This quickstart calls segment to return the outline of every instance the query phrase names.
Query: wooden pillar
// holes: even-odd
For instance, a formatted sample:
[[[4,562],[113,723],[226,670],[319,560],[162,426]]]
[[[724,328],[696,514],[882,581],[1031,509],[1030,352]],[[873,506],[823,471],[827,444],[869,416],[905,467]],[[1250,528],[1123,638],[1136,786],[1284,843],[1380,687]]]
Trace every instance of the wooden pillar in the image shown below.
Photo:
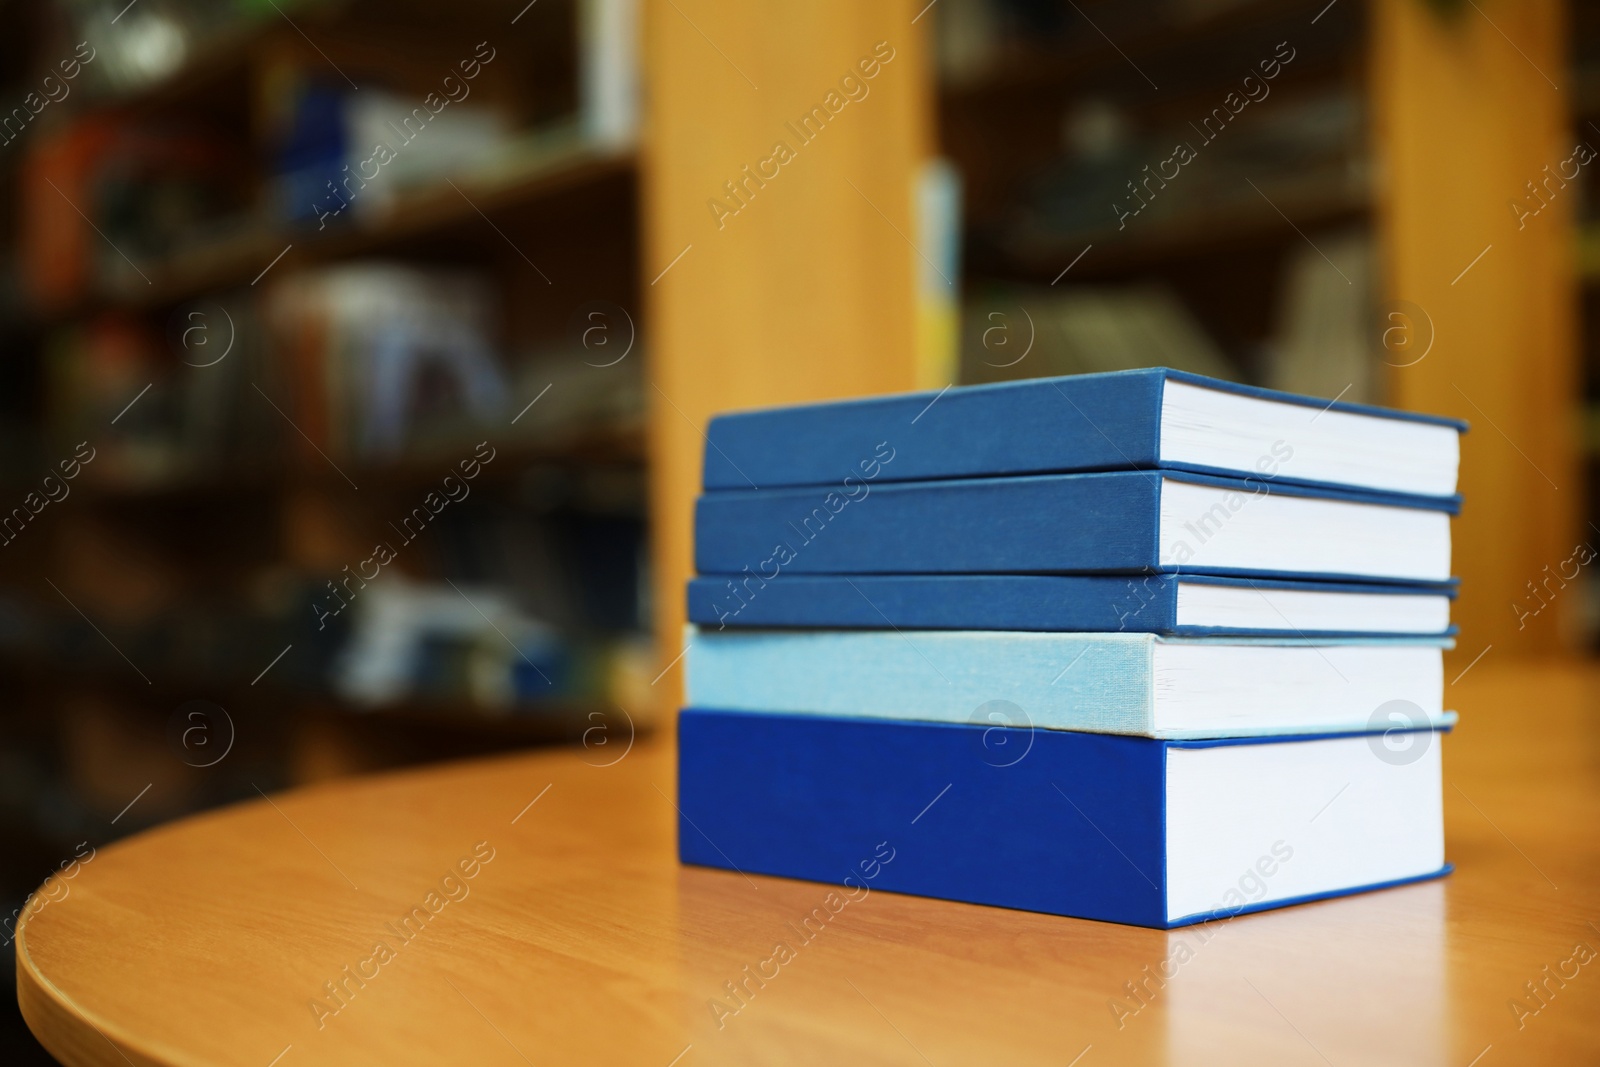
[[[662,669],[683,650],[684,586],[692,564],[692,504],[699,487],[706,420],[721,410],[910,389],[915,384],[915,176],[926,155],[931,89],[924,35],[928,23],[909,0],[819,0],[805,4],[753,5],[735,0],[647,0],[645,7],[646,142],[643,165],[643,278],[649,321],[649,441],[655,608]],[[682,662],[661,677],[662,707],[676,704]]]
[[[1569,106],[1577,91],[1566,62],[1564,6],[1559,0],[1492,0],[1446,5],[1415,0],[1373,0],[1371,69],[1378,192],[1377,214],[1385,272],[1382,300],[1415,304],[1419,330],[1431,321],[1433,348],[1419,362],[1390,371],[1390,398],[1402,407],[1461,416],[1473,423],[1463,447],[1464,512],[1455,525],[1455,565],[1464,585],[1455,616],[1462,628],[1457,670],[1492,643],[1494,657],[1555,651],[1566,643],[1562,621],[1577,604],[1578,590],[1551,582],[1545,611],[1529,590],[1568,561],[1578,540],[1600,540],[1582,521],[1584,490],[1576,437],[1578,392],[1575,338],[1576,290],[1571,230],[1578,189],[1558,176],[1573,173],[1579,140],[1600,151],[1600,133],[1569,127]]]

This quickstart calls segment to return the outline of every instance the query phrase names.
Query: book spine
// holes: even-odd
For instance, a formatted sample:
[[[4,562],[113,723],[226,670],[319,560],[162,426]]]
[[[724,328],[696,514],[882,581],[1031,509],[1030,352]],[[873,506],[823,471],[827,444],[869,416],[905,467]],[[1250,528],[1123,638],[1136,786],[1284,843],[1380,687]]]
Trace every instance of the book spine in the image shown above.
[[[1160,478],[1142,471],[1092,475],[1047,476],[883,485],[855,494],[819,487],[755,493],[726,491],[704,494],[696,506],[695,566],[701,574],[756,575],[769,580],[781,574],[1141,572],[1157,568]]]
[[[1153,728],[1152,636],[1141,634],[1071,634],[933,631],[914,633],[883,629],[868,631],[700,631],[691,638],[686,656],[687,702],[699,707],[764,712],[846,715],[909,721],[1027,725],[1043,728],[1149,735]]]
[[[684,863],[817,881],[839,889],[818,889],[818,906],[832,911],[829,894],[854,901],[875,889],[1148,926],[1166,926],[1163,744],[1149,740],[993,726],[885,723],[825,717],[765,716],[687,709],[679,717],[679,851]]]
[[[625,148],[633,144],[637,136],[639,101],[638,73],[639,0],[583,0],[579,9],[580,37],[580,84],[582,129],[590,144],[607,149]]]
[[[834,484],[887,446],[896,456],[876,476],[881,482],[1050,472],[1152,468],[1157,466],[1162,370],[1139,370],[1112,374],[1088,375],[717,416],[707,428],[703,485],[708,491]]]
[[[887,626],[908,629],[1139,633],[1169,633],[1175,621],[1175,578],[1156,574],[1102,577],[1014,575],[780,576],[769,581],[754,573],[691,579],[686,591],[688,621],[715,629],[764,627],[878,629]]]

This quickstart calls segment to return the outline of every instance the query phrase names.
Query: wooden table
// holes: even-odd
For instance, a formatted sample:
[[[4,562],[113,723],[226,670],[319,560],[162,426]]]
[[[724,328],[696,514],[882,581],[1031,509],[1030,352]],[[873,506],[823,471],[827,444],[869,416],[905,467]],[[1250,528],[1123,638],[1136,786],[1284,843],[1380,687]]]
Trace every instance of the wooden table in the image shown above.
[[[677,865],[671,741],[640,743],[611,767],[622,747],[544,752],[309,788],[192,818],[103,849],[75,870],[69,895],[28,919],[17,941],[21,1009],[43,1043],[68,1064],[623,1064],[655,1067],[745,1064],[1396,1064],[1456,1067],[1600,1061],[1600,792],[1600,669],[1568,665],[1513,669],[1490,658],[1448,691],[1464,720],[1445,751],[1448,852],[1458,871],[1447,880],[1235,919],[1200,931],[1163,932],[879,893],[853,903],[737,1008],[724,986],[763,959],[827,893],[823,886]]]

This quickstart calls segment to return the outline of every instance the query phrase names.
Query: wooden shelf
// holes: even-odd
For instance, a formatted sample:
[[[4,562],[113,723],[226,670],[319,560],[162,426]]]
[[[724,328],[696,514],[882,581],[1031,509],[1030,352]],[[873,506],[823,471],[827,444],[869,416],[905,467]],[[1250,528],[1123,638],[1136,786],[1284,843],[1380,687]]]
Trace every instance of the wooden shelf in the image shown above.
[[[1132,220],[1123,232],[1112,226],[1067,235],[1044,237],[1004,249],[974,249],[974,274],[979,278],[1050,283],[1089,246],[1093,247],[1072,269],[1066,280],[1076,281],[1135,273],[1171,261],[1232,254],[1258,247],[1303,241],[1296,229],[1307,232],[1370,219],[1371,197],[1363,191],[1320,192],[1273,197],[1272,205],[1258,198],[1254,204],[1244,200],[1206,213],[1193,212],[1167,219]]]
[[[293,4],[279,0],[276,11],[264,8],[254,15],[240,16],[235,24],[188,42],[189,56],[179,68],[152,82],[122,91],[107,91],[84,99],[85,106],[113,108],[135,114],[148,114],[189,107],[226,82],[247,78],[254,63],[280,42],[316,48],[315,39],[343,33],[368,34],[375,17],[386,24],[403,23],[420,35],[454,28],[460,20],[425,0],[323,0],[317,3]]]
[[[1580,409],[1580,442],[1585,459],[1592,462],[1600,458],[1600,405],[1590,401]]]
[[[80,481],[77,488],[87,499],[111,503],[167,504],[176,499],[275,493],[293,487],[346,484],[340,474],[325,464],[298,463],[239,467],[145,482]],[[645,463],[644,427],[639,422],[586,426],[544,437],[501,444],[495,465],[483,469],[486,481],[504,481],[533,464],[639,466]],[[441,450],[431,454],[409,456],[389,464],[361,466],[340,465],[361,486],[379,489],[407,489],[442,478],[460,453]]]
[[[588,717],[597,710],[616,719],[614,706],[599,700],[568,698],[533,701],[502,707],[477,704],[467,697],[411,697],[379,705],[357,704],[327,690],[274,685],[270,679],[257,686],[247,678],[227,680],[201,670],[178,675],[157,675],[151,693],[159,704],[175,693],[203,693],[219,698],[294,707],[317,719],[354,720],[378,726],[401,725],[444,727],[477,735],[574,740],[593,721]],[[50,655],[21,656],[9,650],[0,653],[0,674],[59,690],[64,687],[145,697],[147,689],[132,672],[123,670],[120,664],[89,665],[57,663]]]
[[[476,176],[466,176],[403,194],[382,216],[360,217],[321,232],[308,228],[300,234],[279,224],[261,224],[232,238],[189,250],[160,264],[140,266],[150,283],[113,290],[91,291],[81,299],[46,313],[55,320],[79,317],[105,305],[139,309],[173,305],[215,290],[254,284],[273,273],[360,256],[395,251],[408,244],[471,227],[482,227],[492,240],[510,241],[503,233],[496,237],[492,219],[497,214],[549,206],[570,194],[593,192],[629,197],[637,165],[633,153],[599,151],[580,146],[531,160],[514,168]]]
[[[655,731],[653,717],[629,715],[610,703],[553,703],[498,716],[479,711],[467,711],[453,702],[417,701],[369,711],[308,705],[294,713],[294,750],[289,760],[294,779],[304,783],[412,765],[504,753],[521,747],[575,745],[580,759],[592,767],[606,767],[618,762]]]
[[[1171,62],[1160,63],[1160,96],[1171,96],[1174,90],[1197,89],[1195,73],[1214,68],[1222,71],[1230,81],[1252,72],[1248,64],[1242,69],[1217,67],[1215,43],[1225,52],[1259,31],[1261,35],[1278,28],[1300,28],[1304,14],[1302,7],[1280,0],[1248,0],[1194,16],[1185,21],[1151,19],[1146,15],[1121,16],[1129,23],[1120,27],[1106,18],[1106,13],[1116,5],[1087,6],[1087,13],[1075,12],[1070,17],[1095,20],[1081,22],[1079,36],[1070,40],[1053,40],[1001,49],[988,69],[958,79],[942,78],[937,89],[942,106],[974,106],[986,108],[1016,104],[1016,98],[1069,90],[1102,80],[1110,72],[1145,85],[1130,64],[1145,65],[1138,60],[1170,53],[1183,60],[1180,70]],[[1322,37],[1332,37],[1331,24],[1351,25],[1360,15],[1334,11],[1318,27]],[[1108,48],[1100,29],[1117,42],[1117,48]],[[1302,38],[1292,43],[1303,49],[1308,42]]]
[[[1578,224],[1575,229],[1575,257],[1578,276],[1588,286],[1600,281],[1600,221],[1587,220]]]
[[[94,108],[113,108],[135,115],[146,115],[170,110],[216,93],[221,86],[230,83],[240,83],[247,79],[252,61],[264,45],[277,31],[269,23],[257,22],[221,32],[210,38],[190,43],[195,52],[183,66],[157,81],[123,92],[106,92],[87,98],[83,103]]]
[[[611,705],[595,702],[569,701],[520,705],[502,710],[488,709],[463,701],[439,699],[415,699],[369,708],[327,700],[321,697],[303,698],[307,716],[344,725],[363,725],[380,730],[403,729],[434,731],[444,730],[488,740],[525,743],[578,740],[582,733],[597,722],[589,716],[599,712],[613,726],[621,723],[622,718]],[[642,732],[648,724],[636,721],[635,727]]]

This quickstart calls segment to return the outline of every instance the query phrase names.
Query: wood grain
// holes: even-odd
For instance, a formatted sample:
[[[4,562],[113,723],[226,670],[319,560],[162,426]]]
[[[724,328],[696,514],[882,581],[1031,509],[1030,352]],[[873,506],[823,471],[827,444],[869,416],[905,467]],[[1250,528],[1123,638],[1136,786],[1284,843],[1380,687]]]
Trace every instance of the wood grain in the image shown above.
[[[1556,177],[1538,200],[1527,183],[1544,181],[1583,139],[1600,147],[1593,130],[1571,128],[1565,4],[1556,0],[1450,6],[1409,0],[1376,0],[1369,34],[1378,228],[1383,268],[1381,311],[1409,302],[1417,343],[1430,336],[1431,351],[1389,351],[1389,401],[1403,408],[1465,417],[1474,427],[1463,440],[1460,488],[1467,502],[1453,529],[1456,567],[1464,582],[1453,616],[1463,633],[1453,666],[1459,671],[1484,647],[1547,655],[1575,637],[1577,628],[1561,622],[1577,608],[1577,599],[1551,579],[1548,611],[1528,587],[1559,571],[1578,541],[1594,535],[1583,523],[1582,457],[1576,440],[1577,406],[1582,394],[1576,333],[1577,285],[1571,248],[1578,186]],[[1535,614],[1519,625],[1518,601]],[[1528,216],[1513,210],[1513,202],[1524,202]],[[1404,323],[1383,319],[1380,329]]]
[[[761,959],[827,892],[813,884],[677,865],[671,740],[640,744],[611,767],[619,748],[537,753],[310,788],[213,812],[106,847],[79,869],[67,896],[27,919],[16,942],[22,1012],[48,1049],[68,1064],[273,1064],[423,1063],[854,1064],[1440,1064],[1495,1064],[1582,1061],[1600,1047],[1600,959],[1534,1001],[1523,985],[1570,958],[1578,942],[1600,951],[1600,726],[1593,717],[1600,667],[1500,670],[1487,660],[1449,691],[1464,723],[1445,744],[1449,879],[1169,933],[879,893],[853,903],[721,1023],[708,1005]],[[406,944],[391,929],[482,841],[494,854]],[[323,983],[342,979],[347,964],[371,975],[334,1014]],[[378,940],[391,944],[393,959],[366,965]],[[1136,1013],[1125,982],[1149,989]],[[1192,953],[1161,981],[1145,977]]]
[[[915,276],[921,261],[915,248],[914,177],[926,154],[932,95],[924,35],[932,19],[912,20],[927,0],[817,0],[806,4],[753,5],[735,0],[646,0],[645,80],[648,108],[642,184],[644,237],[641,288],[647,296],[653,586],[664,711],[673,707],[681,676],[685,582],[691,573],[692,505],[700,484],[706,420],[725,410],[906,390],[916,387]],[[808,142],[790,128],[829,98],[881,42],[892,56],[868,81],[855,74],[866,95],[843,105]],[[788,163],[762,168],[780,140],[795,153]],[[761,185],[744,175],[745,166],[770,175]],[[729,183],[740,183],[740,199],[729,194]],[[712,211],[713,200],[736,215]]]

